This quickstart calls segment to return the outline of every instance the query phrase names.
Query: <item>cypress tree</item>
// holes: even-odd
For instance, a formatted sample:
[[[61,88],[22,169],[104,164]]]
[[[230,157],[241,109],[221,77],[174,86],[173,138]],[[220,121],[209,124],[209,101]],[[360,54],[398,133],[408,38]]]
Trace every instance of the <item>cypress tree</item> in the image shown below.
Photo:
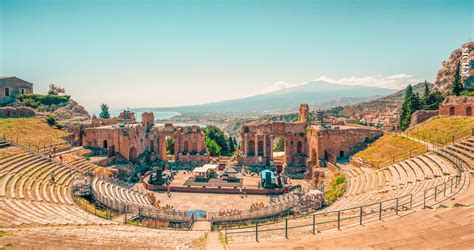
[[[400,113],[400,128],[401,130],[405,130],[407,129],[409,125],[411,120],[411,116],[414,111],[413,106],[413,102],[414,98],[413,89],[411,85],[408,85],[405,94],[404,101],[401,108]]]
[[[455,73],[452,85],[452,88],[451,93],[454,95],[459,96],[463,89],[463,87],[461,83],[460,76],[460,62],[458,62]]]

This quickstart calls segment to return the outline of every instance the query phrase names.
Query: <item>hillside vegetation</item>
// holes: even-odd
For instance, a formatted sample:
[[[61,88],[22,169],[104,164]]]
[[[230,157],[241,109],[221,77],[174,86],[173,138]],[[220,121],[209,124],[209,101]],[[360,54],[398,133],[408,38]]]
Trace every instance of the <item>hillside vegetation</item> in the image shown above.
[[[408,130],[405,134],[411,137],[417,138],[434,144],[438,146],[443,146],[457,140],[462,139],[468,137],[472,135],[472,129],[474,129],[474,117],[453,117],[439,116],[431,119],[426,122],[419,125],[414,128]]]
[[[422,144],[407,138],[400,136],[392,134],[386,134],[380,138],[372,144],[366,149],[361,151],[354,155],[354,158],[358,158],[371,165],[377,168],[381,168],[389,165],[395,162],[401,161],[409,158],[416,155],[424,153],[427,151],[426,147]]]
[[[38,146],[41,151],[50,150],[54,147],[58,149],[66,147],[68,142],[62,138],[68,134],[61,130],[50,127],[44,118],[34,117],[36,118],[18,118],[0,119],[0,138],[6,137],[8,139],[27,147],[31,146],[34,150],[38,150]],[[49,149],[44,147],[52,145]]]

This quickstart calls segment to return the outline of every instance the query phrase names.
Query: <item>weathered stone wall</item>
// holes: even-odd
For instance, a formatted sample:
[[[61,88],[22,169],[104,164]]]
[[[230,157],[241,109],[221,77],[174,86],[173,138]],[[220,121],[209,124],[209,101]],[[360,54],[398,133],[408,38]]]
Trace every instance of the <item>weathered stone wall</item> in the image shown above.
[[[184,127],[175,127],[170,124],[163,126],[156,126],[148,125],[148,127],[141,124],[128,124],[124,126],[115,125],[98,127],[85,128],[83,133],[82,140],[83,146],[87,146],[103,148],[107,148],[111,156],[118,153],[128,160],[135,161],[141,155],[147,152],[151,154],[154,159],[166,160],[166,138],[169,137],[175,139],[174,152],[174,156],[177,161],[209,161],[209,157],[205,145],[204,141],[205,136],[198,126]]]
[[[439,112],[438,110],[416,110],[412,115],[411,120],[410,127],[413,127],[420,123],[424,122],[425,121],[432,117],[436,116],[440,113]]]
[[[285,147],[285,164],[297,164],[295,154],[303,155],[307,155],[306,127],[306,123],[297,123],[271,122],[273,123],[255,124],[250,124],[244,125],[241,129],[241,142],[238,159],[240,164],[248,164],[267,163],[273,160],[273,145],[274,141],[280,138],[283,138],[285,142],[284,149]]]
[[[439,115],[448,116],[466,116],[471,117],[473,116],[474,102],[474,96],[448,96],[439,107]]]
[[[381,136],[383,132],[377,129],[355,126],[344,126],[327,129],[321,128],[317,126],[313,126],[308,130],[309,142],[309,150],[310,152],[309,163],[319,165],[321,160],[329,157],[328,154],[334,154],[337,158],[337,159],[349,156],[362,148],[366,142],[372,141],[376,138]]]
[[[12,117],[16,118],[25,117],[31,117],[35,116],[35,112],[32,108],[28,107],[1,107],[0,110],[0,118],[8,118]]]

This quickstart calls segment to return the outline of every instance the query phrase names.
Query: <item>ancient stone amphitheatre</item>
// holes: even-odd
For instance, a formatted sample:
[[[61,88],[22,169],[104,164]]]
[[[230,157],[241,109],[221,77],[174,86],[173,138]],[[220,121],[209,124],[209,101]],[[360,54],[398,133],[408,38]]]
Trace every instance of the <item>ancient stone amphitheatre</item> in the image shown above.
[[[131,114],[123,114],[115,120],[93,118],[90,124],[73,131],[71,146],[41,150],[18,140],[12,135],[5,135],[1,142],[0,223],[2,235],[0,243],[3,247],[20,247],[175,248],[214,248],[247,249],[251,248],[340,247],[470,247],[474,240],[472,218],[474,200],[471,175],[474,158],[474,138],[470,130],[460,138],[438,145],[422,138],[422,129],[438,119],[460,119],[456,117],[433,118],[403,133],[397,135],[362,126],[315,124],[308,121],[308,105],[300,105],[298,120],[290,123],[280,122],[245,124],[240,130],[240,146],[233,157],[211,157],[204,143],[205,135],[199,126],[177,127],[170,125],[155,125],[152,113],[142,115],[142,121],[137,122]],[[372,164],[362,158],[354,159],[344,164],[339,163],[346,154],[363,153],[387,136],[421,146],[419,151],[411,150],[383,164]],[[274,153],[273,141],[281,137],[285,140],[283,157]],[[121,176],[149,165],[135,180],[126,181]],[[167,152],[166,137],[174,140],[174,153]],[[332,179],[343,180],[335,184]],[[374,144],[364,150],[366,144]]]
[[[0,0],[0,249],[258,249],[421,248],[474,249],[474,43],[472,39],[472,1],[449,0],[427,1],[295,1],[291,0],[177,1],[62,1]]]

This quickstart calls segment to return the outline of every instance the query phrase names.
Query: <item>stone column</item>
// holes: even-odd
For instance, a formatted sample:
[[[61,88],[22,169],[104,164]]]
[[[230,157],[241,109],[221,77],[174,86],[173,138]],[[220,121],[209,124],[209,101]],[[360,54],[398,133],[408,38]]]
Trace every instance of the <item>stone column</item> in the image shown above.
[[[242,144],[241,146],[243,149],[244,156],[247,156],[248,154],[248,149],[247,134],[246,134],[240,138],[242,138],[241,144]]]
[[[266,138],[267,140],[267,135],[265,134],[262,136],[264,137],[263,140],[263,147],[264,145],[263,150],[263,157],[266,157],[267,153],[267,145],[266,140],[267,142]]]
[[[255,151],[255,156],[257,163],[258,161],[258,134],[255,134],[254,145],[255,149],[254,153]]]

